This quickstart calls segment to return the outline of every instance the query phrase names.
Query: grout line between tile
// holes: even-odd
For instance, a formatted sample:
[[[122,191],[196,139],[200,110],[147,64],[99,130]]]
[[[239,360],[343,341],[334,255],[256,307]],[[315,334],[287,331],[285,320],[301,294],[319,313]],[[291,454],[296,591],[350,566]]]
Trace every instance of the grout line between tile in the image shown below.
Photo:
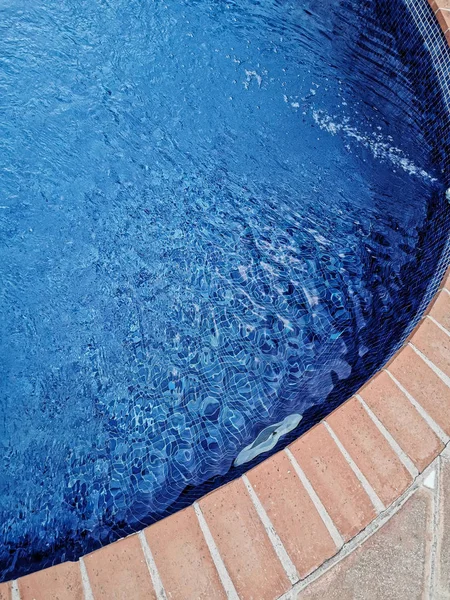
[[[360,395],[356,394],[355,396],[380,432],[385,438],[404,466],[413,478],[417,477],[419,472],[413,462],[397,442],[384,425],[375,414]]]
[[[438,376],[449,388],[450,386],[450,378],[429,359],[415,346],[409,341],[409,346],[413,349],[415,353],[419,355],[424,361]]]
[[[228,599],[229,600],[240,600],[234,585],[219,552],[205,518],[202,512],[199,504],[196,501],[193,506],[201,529],[217,571],[222,584]]]
[[[84,595],[84,600],[94,600],[94,598],[87,571],[84,561],[83,556],[78,560],[79,564],[81,575],[83,589]]]
[[[144,531],[140,531],[138,535],[147,565],[150,575],[155,592],[158,600],[167,600],[167,596],[165,592],[164,587],[157,568],[154,558],[149,545],[145,536]]]
[[[246,475],[244,474],[242,478],[248,492],[257,512],[259,517],[263,524],[267,534],[274,549],[292,585],[301,579],[295,566],[292,561],[287,552],[272,523],[256,493]]]
[[[344,545],[344,541],[342,537],[316,492],[295,458],[289,448],[285,448],[284,451],[288,457],[296,473],[311,499],[317,511],[328,530],[333,541],[339,550]]]
[[[333,440],[336,444],[363,487],[370,499],[378,514],[384,511],[386,508],[362,472],[356,464],[339,439],[325,419],[323,423]]]
[[[447,444],[450,438],[434,420],[425,410],[417,400],[409,393],[407,389],[403,387],[401,383],[386,369],[386,372],[389,376],[404,394],[433,431],[444,444]]]

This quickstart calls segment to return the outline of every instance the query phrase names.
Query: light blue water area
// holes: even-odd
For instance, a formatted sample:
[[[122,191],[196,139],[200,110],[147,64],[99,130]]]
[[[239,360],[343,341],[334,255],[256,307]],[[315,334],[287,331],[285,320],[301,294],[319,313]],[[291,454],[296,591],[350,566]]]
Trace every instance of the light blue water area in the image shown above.
[[[423,131],[425,113],[413,77],[392,36],[381,29],[371,2],[294,0],[146,0],[5,0],[0,8],[0,269],[1,276],[0,485],[0,569],[4,578],[91,550],[169,509],[187,486],[199,486],[213,476],[227,474],[240,451],[265,427],[338,398],[343,400],[383,362],[415,313],[436,263],[422,260],[430,215],[444,194],[441,175]],[[437,261],[441,240],[434,234]]]

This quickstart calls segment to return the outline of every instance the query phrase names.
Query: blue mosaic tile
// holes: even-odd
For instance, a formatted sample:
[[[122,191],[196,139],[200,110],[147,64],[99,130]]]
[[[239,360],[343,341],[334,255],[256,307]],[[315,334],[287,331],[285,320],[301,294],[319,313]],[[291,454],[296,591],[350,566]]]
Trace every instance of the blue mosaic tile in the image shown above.
[[[252,452],[256,440],[274,452],[344,401],[390,357],[420,317],[449,261],[448,148],[449,50],[425,0],[274,0],[139,2],[135,0],[59,1],[6,0],[0,21],[0,88],[2,100],[0,159],[1,380],[0,385],[0,581],[79,556],[175,511],[268,456]],[[277,423],[283,432],[277,444],[267,442]],[[249,463],[236,460],[247,447]]]

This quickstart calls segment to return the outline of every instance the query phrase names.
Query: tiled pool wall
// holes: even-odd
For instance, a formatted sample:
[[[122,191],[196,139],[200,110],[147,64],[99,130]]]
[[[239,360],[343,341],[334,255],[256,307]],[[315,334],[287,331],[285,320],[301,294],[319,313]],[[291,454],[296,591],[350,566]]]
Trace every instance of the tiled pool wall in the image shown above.
[[[398,0],[394,2],[385,2],[385,0],[376,0],[377,5],[384,7],[379,11],[387,30],[394,32],[400,28],[402,33],[399,40],[403,53],[417,77],[415,82],[422,91],[420,95],[423,103],[422,109],[426,115],[427,129],[426,134],[433,148],[434,158],[439,166],[446,186],[450,187],[450,49],[429,3],[422,0]],[[395,354],[415,327],[434,296],[450,263],[450,236],[443,237],[440,248],[436,249],[432,235],[429,236],[430,243],[424,250],[423,260],[431,260],[432,253],[437,250],[439,259],[434,276],[430,281],[415,317],[408,326],[403,336],[392,349],[391,356]],[[432,231],[448,231],[448,219],[449,211],[448,204],[443,197],[439,204],[434,206],[429,218],[429,225]]]
[[[382,0],[372,0],[377,12],[385,22],[385,26],[394,30],[401,26],[402,36],[401,42],[406,58],[417,72],[424,90],[423,96],[429,124],[428,135],[435,149],[436,160],[440,164],[446,186],[450,187],[450,130],[449,126],[450,102],[450,51],[444,35],[436,20],[434,12],[441,5],[450,10],[450,0],[440,0],[429,5],[426,0],[397,0],[393,3]],[[427,289],[415,318],[409,325],[403,337],[393,349],[389,358],[401,349],[406,339],[417,325],[438,290],[445,272],[450,262],[450,241],[449,236],[436,235],[440,256],[433,279],[428,284]],[[198,488],[185,490],[179,500],[160,516],[162,518],[192,504],[197,499],[233,479],[237,478],[263,461],[263,457],[236,469],[224,477],[219,477]],[[324,418],[343,401],[338,398],[335,402],[319,409],[307,419],[275,448],[274,452],[279,451],[303,433],[311,424]],[[443,197],[435,207],[430,227],[435,231],[448,230],[449,208]],[[241,480],[224,486],[220,491],[222,501],[230,493],[229,507],[223,506],[224,518],[229,518],[229,508],[244,501],[238,499]],[[80,586],[80,580],[88,576],[82,564],[81,575],[77,572],[76,585],[85,590],[78,595],[62,596],[68,598],[85,597],[86,587]],[[186,525],[184,521],[195,518],[194,511],[190,509],[180,514],[181,531],[184,535]],[[133,551],[137,562],[128,564],[129,572],[135,570],[138,574],[142,568],[142,555]],[[348,402],[335,411],[332,418],[338,423],[341,416],[345,422],[345,414],[338,411],[351,411],[351,406]],[[15,598],[22,598],[34,597],[25,592],[26,584],[22,583],[19,587],[14,586]],[[436,249],[431,243],[424,254],[423,260],[430,260]],[[201,507],[207,512],[209,502],[212,515],[216,509],[213,500],[208,500]],[[8,598],[9,588],[0,585],[0,599]],[[305,442],[303,450],[306,454],[320,451]],[[364,519],[365,526],[376,514],[368,509]],[[272,472],[273,460],[279,460],[275,456],[267,461],[267,473]],[[90,566],[89,577],[93,577],[95,559],[88,558]],[[328,558],[332,550],[326,545],[323,561]],[[48,580],[58,581],[62,576],[52,569],[55,575]],[[227,597],[246,597],[245,593],[234,596],[232,591]],[[99,556],[102,552],[106,554],[107,550],[103,549],[95,553],[92,557]],[[127,540],[138,539],[134,536],[125,541],[128,545],[134,543]],[[68,569],[69,580],[72,576],[72,565]],[[349,530],[348,537],[355,535],[356,531]],[[263,597],[277,597],[269,593]],[[149,533],[146,537],[151,540],[153,534]],[[115,551],[111,549],[111,557],[115,556]],[[385,502],[392,502],[390,495]],[[214,574],[214,581],[220,579]],[[206,549],[210,542],[203,544]],[[153,564],[148,563],[151,571]],[[153,525],[148,531],[159,525]],[[155,597],[164,597],[157,593]],[[421,32],[422,41],[417,30]],[[100,560],[99,565],[106,564]],[[115,579],[111,572],[111,580]]]
[[[425,0],[372,0],[378,17],[383,21],[383,26],[399,40],[403,54],[411,69],[417,76],[416,84],[421,88],[422,110],[426,117],[428,139],[433,149],[435,162],[439,165],[446,186],[450,187],[450,49],[430,5]],[[424,248],[422,261],[434,261],[439,256],[433,278],[429,282],[415,316],[404,330],[402,335],[392,347],[384,362],[387,362],[398,352],[419,322],[439,288],[446,270],[450,264],[450,234],[443,236],[441,231],[449,231],[450,209],[445,199],[445,189],[430,209],[429,222],[431,230],[427,231],[428,244]],[[195,488],[187,488],[175,502],[156,518],[164,518],[189,505],[202,496],[240,476],[266,459],[266,453],[241,466],[232,468],[226,475],[217,476]],[[335,390],[324,403],[313,407],[306,412],[297,428],[281,438],[271,453],[281,450],[327,416],[347,399]],[[383,367],[383,363],[375,371],[367,373],[366,381]],[[357,391],[360,386],[361,382],[355,384],[349,395]],[[416,281],[411,281],[409,292],[413,290]],[[403,34],[398,38],[398,28]]]
[[[420,0],[404,0],[404,4],[413,23],[413,27],[419,30],[423,39],[425,51],[429,53],[434,71],[437,89],[433,89],[432,84],[426,77],[423,84],[424,93],[423,97],[427,105],[430,116],[430,130],[428,134],[435,140],[436,151],[447,189],[450,185],[450,49],[447,37],[441,26],[436,23],[435,13],[438,9],[438,5],[435,0],[431,2],[424,2]],[[410,327],[411,332],[424,311],[430,303],[450,262],[450,237],[448,234],[436,272],[422,301],[417,317]],[[420,70],[425,61],[422,53],[416,51],[417,42],[413,42],[412,36],[407,36],[404,51],[411,54],[415,69]],[[439,0],[439,6],[450,8],[449,0]],[[440,213],[435,226],[441,225],[444,221]],[[448,207],[444,203],[443,212],[447,211]]]

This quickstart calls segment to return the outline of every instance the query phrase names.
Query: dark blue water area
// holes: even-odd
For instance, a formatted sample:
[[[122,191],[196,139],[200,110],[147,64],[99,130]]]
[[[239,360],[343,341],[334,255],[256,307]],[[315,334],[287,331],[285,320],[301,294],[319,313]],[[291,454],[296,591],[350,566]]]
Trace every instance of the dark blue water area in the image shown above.
[[[0,488],[0,581],[78,556],[148,524],[234,474],[233,460],[264,428],[294,414],[303,415],[302,431],[346,398],[384,363],[414,320],[443,252],[449,220],[439,139],[429,133],[443,110],[433,69],[418,33],[397,4],[398,25],[392,26],[393,2],[330,0],[152,0],[4,0],[0,9],[0,269],[1,273]],[[419,74],[404,49],[405,26],[427,72]]]

